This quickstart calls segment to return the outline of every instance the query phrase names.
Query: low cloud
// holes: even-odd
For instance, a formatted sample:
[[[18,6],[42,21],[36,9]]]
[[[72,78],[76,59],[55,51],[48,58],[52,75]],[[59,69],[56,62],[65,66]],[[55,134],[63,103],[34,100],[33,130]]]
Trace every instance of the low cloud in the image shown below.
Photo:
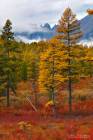
[[[92,6],[93,8],[93,2],[90,0],[78,0],[78,2],[75,0],[3,0],[0,5],[0,26],[3,26],[6,19],[11,19],[11,20],[13,23],[13,30],[16,31],[28,31],[32,32],[36,30],[40,30],[40,24],[42,24],[46,22],[50,23],[51,25],[56,24],[58,20],[62,14],[65,8],[69,6],[69,8],[70,6],[75,13],[76,13],[78,18],[81,18],[86,15],[86,9]],[[69,1],[71,2],[68,2]]]
[[[26,42],[24,43],[29,43],[29,44],[33,42],[38,42],[42,40],[47,40],[45,39],[40,39],[42,38],[34,39],[29,39],[24,36],[18,36],[17,35],[16,40],[20,42],[21,41]]]

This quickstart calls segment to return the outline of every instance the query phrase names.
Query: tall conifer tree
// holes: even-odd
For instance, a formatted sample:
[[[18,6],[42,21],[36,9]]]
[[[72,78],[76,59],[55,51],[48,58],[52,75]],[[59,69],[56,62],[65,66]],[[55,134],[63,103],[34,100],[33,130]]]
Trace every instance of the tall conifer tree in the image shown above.
[[[68,82],[69,98],[69,111],[72,112],[72,84],[73,68],[73,63],[72,63],[74,59],[73,55],[73,51],[75,46],[79,40],[82,35],[82,33],[80,29],[80,24],[78,20],[76,18],[76,14],[75,16],[70,8],[68,8],[64,11],[63,15],[59,21],[59,23],[57,29],[58,33],[59,33],[57,37],[60,41],[64,43],[67,47],[66,52],[67,50],[68,58],[67,60],[68,64],[68,71],[67,69],[68,73],[67,75],[68,77]]]
[[[3,40],[3,49],[2,47],[3,55],[2,53],[3,57],[3,70],[5,78],[4,81],[6,90],[7,98],[7,106],[10,106],[10,89],[12,89],[12,90],[15,94],[15,88],[16,78],[16,74],[18,70],[18,55],[17,55],[19,52],[19,50],[14,39],[14,33],[12,31],[12,24],[10,20],[7,20],[3,28],[2,34],[1,36]]]
[[[64,47],[63,43],[58,43],[60,42],[56,39],[55,38],[51,39],[48,43],[47,41],[47,47],[45,51],[41,54],[40,59],[40,66],[39,83],[40,91],[44,93],[48,93],[49,95],[49,100],[52,100],[54,105],[55,105],[56,99],[55,99],[57,95],[59,86],[63,84],[62,83],[67,79],[62,75],[62,69],[66,68],[67,67],[67,63],[65,63],[64,59],[68,56],[66,55],[65,55],[64,51],[65,45]]]

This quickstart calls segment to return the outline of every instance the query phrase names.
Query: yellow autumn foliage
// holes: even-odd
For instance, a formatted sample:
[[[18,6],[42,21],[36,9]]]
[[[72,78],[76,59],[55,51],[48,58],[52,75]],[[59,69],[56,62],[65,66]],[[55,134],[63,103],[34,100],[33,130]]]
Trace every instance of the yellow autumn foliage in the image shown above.
[[[50,101],[48,101],[45,105],[46,109],[48,106],[54,105],[54,103],[51,99]]]
[[[66,62],[65,61],[67,58],[68,57],[64,50],[65,46],[63,44],[59,43],[60,42],[56,39],[54,38],[52,39],[48,42],[47,49],[41,54],[40,59],[41,60],[40,63],[39,68],[40,66],[39,81],[38,79],[39,83],[39,88],[41,92],[49,92],[50,88],[52,87],[56,88],[54,89],[57,90],[58,85],[62,84],[66,79],[67,78],[63,77],[62,73],[62,69],[64,69],[68,66]],[[54,80],[54,84],[53,82]]]

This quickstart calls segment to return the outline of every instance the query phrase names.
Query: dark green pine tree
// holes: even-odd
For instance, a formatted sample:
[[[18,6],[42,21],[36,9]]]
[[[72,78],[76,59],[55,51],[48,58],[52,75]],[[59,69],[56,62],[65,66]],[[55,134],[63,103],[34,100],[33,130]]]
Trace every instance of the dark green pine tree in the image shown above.
[[[14,39],[14,33],[12,31],[12,24],[10,20],[7,20],[3,28],[1,37],[3,41],[2,50],[2,71],[4,76],[3,80],[2,84],[3,83],[7,97],[7,106],[10,106],[10,90],[11,90],[15,93],[16,91],[15,90],[16,88],[17,74],[19,67],[19,60],[18,56],[19,56],[18,54],[20,51],[17,45],[16,46],[16,41]]]
[[[5,90],[6,82],[5,83],[6,76],[4,72],[4,63],[5,65],[4,61],[5,63],[5,58],[3,54],[3,47],[0,43],[0,96],[5,96],[6,92],[5,94]]]

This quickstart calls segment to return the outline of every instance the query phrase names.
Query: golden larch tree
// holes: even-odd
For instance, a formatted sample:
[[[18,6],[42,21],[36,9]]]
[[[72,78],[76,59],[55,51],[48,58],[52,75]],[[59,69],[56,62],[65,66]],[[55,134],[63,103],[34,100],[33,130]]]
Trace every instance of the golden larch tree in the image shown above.
[[[74,58],[73,53],[73,49],[79,40],[82,35],[82,33],[80,29],[80,24],[78,20],[76,19],[76,15],[74,14],[73,13],[71,9],[69,8],[68,8],[64,11],[63,15],[59,21],[58,28],[57,26],[57,31],[58,33],[57,38],[67,46],[66,49],[68,56],[68,61],[67,59],[68,65],[68,71],[67,75],[68,79],[68,83],[69,97],[69,111],[72,112],[72,82],[73,70],[72,70],[73,68],[72,67]]]

